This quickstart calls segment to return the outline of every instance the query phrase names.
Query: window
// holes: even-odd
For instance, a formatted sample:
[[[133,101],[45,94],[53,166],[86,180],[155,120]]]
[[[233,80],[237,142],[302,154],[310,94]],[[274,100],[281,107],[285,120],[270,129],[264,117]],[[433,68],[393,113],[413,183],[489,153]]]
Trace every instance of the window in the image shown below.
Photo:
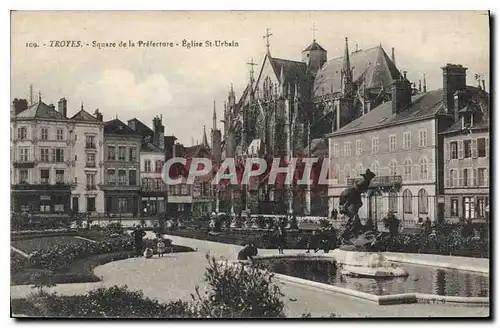
[[[409,214],[413,213],[412,208],[412,194],[410,190],[406,189],[403,193],[403,212]]]
[[[356,140],[356,155],[358,155],[362,154],[363,148],[363,140]]]
[[[159,173],[160,172],[161,172],[163,167],[164,161],[160,160],[156,160],[155,163],[155,172]]]
[[[421,158],[419,162],[420,172],[420,180],[427,180],[428,178],[428,166],[427,159],[425,158]]]
[[[419,136],[419,147],[427,147],[427,130],[420,130],[418,134]]]
[[[49,184],[50,182],[50,171],[47,169],[44,169],[40,170],[40,179],[42,184]]]
[[[458,146],[457,142],[451,142],[450,145],[450,159],[458,159]]]
[[[389,175],[392,176],[397,175],[397,162],[394,158],[393,161],[392,159],[389,165]]]
[[[477,170],[478,174],[477,179],[478,186],[485,186],[487,185],[486,168],[478,168]]]
[[[64,149],[62,148],[55,148],[57,149],[53,149],[53,156],[54,162],[64,162]]]
[[[452,198],[451,200],[450,215],[455,217],[458,216],[458,199],[456,198]]]
[[[396,135],[390,135],[389,138],[389,151],[395,151],[396,149]]]
[[[344,168],[344,176],[345,182],[347,185],[347,181],[350,177],[351,173],[350,171],[351,169],[349,164],[346,164]]]
[[[126,185],[126,170],[119,170],[118,173],[118,179],[119,185]]]
[[[120,213],[124,213],[128,212],[128,200],[129,199],[120,197],[119,199],[118,197],[118,212]]]
[[[145,160],[144,163],[144,171],[147,172],[151,172],[151,161],[149,160]]]
[[[465,140],[463,141],[464,145],[464,158],[470,158],[472,157],[471,144],[471,140]]]
[[[65,174],[64,170],[56,170],[56,183],[64,183],[65,178]]]
[[[63,137],[64,130],[59,128],[56,131],[56,137],[58,141],[60,141],[64,140],[64,135]]]
[[[28,170],[26,169],[20,169],[19,172],[19,184],[28,183]]]
[[[181,187],[181,194],[183,195],[187,195],[188,193],[188,189],[186,184],[182,184]]]
[[[96,211],[95,202],[95,197],[88,197],[86,198],[87,212],[94,212]]]
[[[129,170],[129,185],[132,186],[136,186],[137,184],[137,177],[136,170],[131,170],[133,169]]]
[[[480,157],[486,157],[486,139],[484,138],[478,138],[477,141],[477,156]]]
[[[86,177],[87,189],[92,190],[90,189],[95,189],[95,174],[86,174]]]
[[[378,161],[374,161],[371,166],[371,170],[377,177],[379,174],[379,163]]]
[[[129,160],[131,161],[135,161],[137,160],[136,147],[130,147],[129,150]]]
[[[411,147],[411,132],[404,132],[403,137],[403,148],[406,149],[410,149]]]
[[[421,214],[428,214],[428,195],[425,189],[420,189],[418,193],[418,213]]]
[[[397,213],[398,211],[398,199],[397,192],[393,190],[389,192],[388,200],[389,202],[389,211],[393,213]]]
[[[374,153],[374,154],[379,152],[379,138],[377,137],[373,137],[372,140],[372,153]]]
[[[116,158],[116,154],[115,152],[116,150],[115,146],[108,146],[108,160],[115,160]]]
[[[27,139],[27,128],[25,127],[19,127],[17,131],[18,131],[18,138],[19,140],[23,140]]]
[[[486,207],[488,202],[487,201],[488,198],[486,197],[477,197],[477,211],[478,217],[486,217]]]
[[[95,159],[95,153],[87,153],[87,156],[86,167],[94,167],[96,166]]]
[[[411,159],[406,159],[404,163],[404,180],[411,180],[412,178],[412,163]]]
[[[363,165],[361,163],[357,163],[356,166],[356,173],[358,176],[364,173]]]
[[[41,148],[40,151],[40,160],[43,162],[49,162],[50,158],[49,155],[49,148]]]
[[[114,185],[116,183],[115,170],[113,169],[108,169],[107,174],[108,184]]]
[[[41,128],[41,140],[48,140],[48,128]]]
[[[155,190],[157,191],[161,191],[162,189],[162,180],[160,179],[155,179]]]
[[[472,197],[463,197],[463,214],[465,219],[471,219],[475,218],[474,203],[474,198]]]
[[[126,159],[126,147],[122,146],[119,146],[118,148],[118,152],[119,160],[121,161],[125,161]]]
[[[333,145],[333,157],[339,157],[339,146],[337,143]]]
[[[349,157],[347,156],[351,156],[351,146],[350,142],[344,142],[344,156]]]
[[[337,163],[333,168],[333,179],[337,179],[337,183],[341,182],[340,181],[339,179],[340,171],[340,167]]]
[[[90,135],[87,135],[86,138],[85,148],[90,149],[94,149],[96,148],[95,137]],[[109,146],[108,149],[109,151]]]
[[[29,161],[29,147],[19,147],[19,159],[21,162],[25,162]]]
[[[458,174],[457,170],[452,170],[454,169],[450,170],[451,182],[451,187],[458,187]]]
[[[461,184],[465,187],[467,187],[469,184],[469,169],[465,168],[467,169],[463,169],[463,184]]]

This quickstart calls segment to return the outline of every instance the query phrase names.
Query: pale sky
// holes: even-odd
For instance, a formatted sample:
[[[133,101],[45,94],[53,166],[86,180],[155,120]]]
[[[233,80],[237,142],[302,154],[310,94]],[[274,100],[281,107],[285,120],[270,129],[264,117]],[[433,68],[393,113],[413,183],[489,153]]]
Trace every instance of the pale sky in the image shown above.
[[[238,99],[249,77],[249,67],[246,63],[252,59],[260,65],[254,69],[258,72],[266,51],[263,36],[270,27],[271,56],[279,58],[301,60],[301,51],[312,42],[312,27],[314,22],[317,42],[328,51],[328,60],[343,55],[344,38],[348,36],[350,49],[354,50],[356,42],[361,50],[381,44],[390,57],[391,47],[395,47],[396,64],[399,69],[408,71],[408,79],[417,83],[426,73],[428,90],[442,87],[442,72],[440,67],[447,63],[460,64],[468,67],[468,84],[477,85],[472,76],[476,73],[483,73],[489,91],[489,20],[486,12],[431,11],[353,12],[346,11],[190,12],[126,12],[122,11],[80,12],[56,12],[13,12],[11,18],[11,98],[29,98],[29,85],[33,84],[36,95],[40,89],[43,102],[56,104],[61,97],[68,99],[68,115],[72,116],[79,110],[83,100],[85,109],[91,113],[98,107],[107,121],[117,116],[124,122],[134,117],[151,126],[154,115],[162,114],[166,135],[176,135],[183,144],[190,145],[192,138],[201,142],[203,125],[207,125],[207,135],[212,125],[212,101],[216,101],[218,119],[222,118],[224,100],[232,82]],[[85,46],[81,48],[52,48],[48,46],[51,40],[79,40],[83,43],[149,40],[180,43],[185,39],[203,42],[217,40],[237,41],[239,48],[116,48],[98,49]],[[25,47],[27,42],[36,42],[41,46],[37,48]]]

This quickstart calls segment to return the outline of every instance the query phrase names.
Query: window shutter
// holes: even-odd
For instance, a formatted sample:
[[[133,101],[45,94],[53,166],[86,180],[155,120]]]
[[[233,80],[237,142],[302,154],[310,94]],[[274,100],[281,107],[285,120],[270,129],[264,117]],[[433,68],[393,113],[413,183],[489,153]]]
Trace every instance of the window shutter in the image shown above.
[[[463,159],[464,157],[464,151],[463,142],[464,141],[460,140],[458,142],[458,157],[459,159]]]
[[[445,187],[449,187],[450,185],[450,171],[446,171],[446,174]]]
[[[489,157],[489,138],[485,138],[485,153],[486,157]]]
[[[451,156],[450,155],[450,143],[448,142],[447,141],[444,145],[445,156],[444,157],[446,162],[450,160]]]
[[[489,186],[489,171],[488,173],[489,169],[487,168],[485,168],[484,178],[484,182],[485,186]]]
[[[472,158],[477,158],[477,139],[472,139],[471,144],[471,154]]]
[[[463,169],[459,169],[458,174],[459,174],[458,181],[458,187],[464,186],[463,185],[463,179],[464,175],[463,173]]]
[[[471,170],[472,176],[472,186],[477,186],[477,179],[478,173],[477,169],[473,169]]]

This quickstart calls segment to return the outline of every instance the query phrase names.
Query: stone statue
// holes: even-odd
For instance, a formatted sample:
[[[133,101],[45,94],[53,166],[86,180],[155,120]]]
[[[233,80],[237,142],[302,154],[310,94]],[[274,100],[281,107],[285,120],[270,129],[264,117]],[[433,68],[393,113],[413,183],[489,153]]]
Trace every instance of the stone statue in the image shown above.
[[[364,231],[364,227],[359,219],[358,212],[362,205],[361,194],[369,189],[370,182],[376,176],[368,168],[365,173],[360,175],[364,178],[362,181],[357,182],[355,186],[349,187],[341,192],[339,202],[339,213],[347,216],[348,218],[345,230],[342,236],[342,238],[345,242],[360,235]]]

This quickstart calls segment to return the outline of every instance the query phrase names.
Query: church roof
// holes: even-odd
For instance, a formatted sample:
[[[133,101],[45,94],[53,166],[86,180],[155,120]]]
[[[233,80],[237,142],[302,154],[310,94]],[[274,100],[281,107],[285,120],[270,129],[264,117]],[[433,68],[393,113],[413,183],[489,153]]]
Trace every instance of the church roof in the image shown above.
[[[298,79],[302,79],[302,78],[306,73],[307,67],[305,63],[301,62],[283,59],[275,58],[270,57],[270,62],[279,81],[280,77],[282,67],[283,69],[283,74],[286,81],[294,81]],[[284,81],[280,81],[281,84]]]
[[[395,124],[406,123],[435,115],[443,108],[443,88],[414,96],[413,95],[411,105],[394,116],[392,112],[392,102],[390,101],[383,103],[367,113],[351,122],[335,132],[326,136],[334,136],[366,131],[365,130],[377,129]]]
[[[63,114],[46,104],[41,101],[36,103],[28,107],[28,108],[16,115],[17,118],[28,118],[41,119],[62,120],[68,120]]]
[[[307,48],[302,51],[305,51],[318,50],[327,51],[317,43],[316,40],[313,40],[313,43],[307,47]]]
[[[366,50],[355,51],[350,54],[350,64],[353,70],[353,82],[360,85],[365,77],[367,89],[384,87],[388,88],[392,84],[394,80],[398,79],[401,75],[395,65],[380,45]],[[316,75],[314,83],[314,97],[318,97],[327,94],[341,92],[341,74],[344,56],[330,60],[325,63],[321,69]]]
[[[85,121],[92,122],[101,123],[98,119],[83,109],[82,109],[72,117],[71,116],[71,120]]]
[[[130,135],[135,135],[140,136],[140,134],[118,119],[113,119],[115,120],[108,121],[104,123],[104,133],[107,134],[111,134]]]

